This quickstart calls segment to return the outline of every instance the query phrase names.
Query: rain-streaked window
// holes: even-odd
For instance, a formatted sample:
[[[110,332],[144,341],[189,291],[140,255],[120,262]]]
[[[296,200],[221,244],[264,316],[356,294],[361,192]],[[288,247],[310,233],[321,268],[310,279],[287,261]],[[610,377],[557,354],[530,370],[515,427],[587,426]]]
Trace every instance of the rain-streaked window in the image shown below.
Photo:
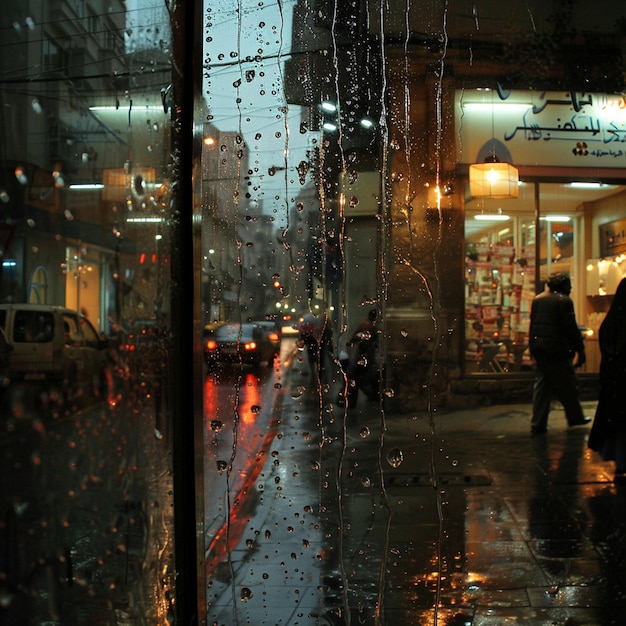
[[[592,399],[600,367],[598,330],[625,270],[624,167],[623,10],[608,2],[429,2],[293,0],[190,2],[155,0],[6,0],[0,18],[3,53],[0,58],[0,483],[0,624],[403,624],[470,623],[474,607],[499,603],[489,593],[519,580],[494,581],[474,551],[489,518],[485,493],[501,483],[465,455],[476,433],[455,431],[445,419],[460,409],[531,402],[535,367],[528,348],[531,301],[554,271],[568,274],[588,361],[577,373],[586,398]],[[522,513],[509,501],[507,511],[543,545],[534,510]],[[559,473],[548,457],[537,460],[537,485]],[[515,459],[517,452],[503,434],[496,454]],[[543,586],[554,591],[561,572]]]

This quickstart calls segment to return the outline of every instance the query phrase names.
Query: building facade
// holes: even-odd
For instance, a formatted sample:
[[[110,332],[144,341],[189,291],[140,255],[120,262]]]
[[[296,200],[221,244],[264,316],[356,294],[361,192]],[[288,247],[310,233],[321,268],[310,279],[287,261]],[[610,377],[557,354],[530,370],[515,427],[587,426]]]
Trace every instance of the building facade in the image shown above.
[[[358,116],[358,93],[377,103],[379,146],[359,146],[345,123],[338,153],[358,155],[359,189],[344,186],[346,167],[336,178],[337,213],[344,217],[347,259],[364,232],[361,254],[372,259],[371,270],[378,276],[377,291],[367,294],[384,311],[387,383],[399,406],[477,402],[486,388],[500,398],[528,398],[533,369],[526,341],[531,298],[541,291],[549,273],[565,270],[572,278],[577,315],[587,341],[589,360],[580,379],[592,394],[599,357],[595,335],[612,290],[623,273],[619,248],[605,257],[599,250],[604,224],[612,233],[621,218],[620,206],[624,180],[619,143],[622,126],[623,34],[620,22],[572,2],[564,13],[560,3],[533,6],[529,12],[514,3],[504,11],[488,2],[472,7],[462,3],[448,9],[435,1],[407,11],[391,2],[381,21],[377,7],[371,7],[366,27],[340,12],[327,19],[324,8],[308,31],[297,30],[303,53],[286,63],[294,84],[292,100],[315,108],[327,95],[314,77],[332,72],[327,58],[318,56],[319,47],[330,46],[339,62],[337,95],[347,118]],[[470,165],[492,161],[511,164],[517,169],[519,184],[511,196],[471,193]],[[350,68],[364,63],[363,80],[351,80]],[[365,36],[370,48],[357,54],[355,44]],[[354,325],[359,317],[357,304],[348,308]],[[347,261],[346,284],[350,284],[352,264]],[[611,279],[597,278],[611,266]],[[347,197],[358,198],[358,203],[341,202]],[[371,238],[372,229],[382,237]]]

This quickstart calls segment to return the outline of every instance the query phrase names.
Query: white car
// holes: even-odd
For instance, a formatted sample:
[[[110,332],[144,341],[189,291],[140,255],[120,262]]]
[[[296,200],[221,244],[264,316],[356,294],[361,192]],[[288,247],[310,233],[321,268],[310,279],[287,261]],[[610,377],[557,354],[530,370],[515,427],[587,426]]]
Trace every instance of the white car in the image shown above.
[[[86,393],[97,396],[104,394],[109,380],[107,356],[108,342],[101,339],[89,320],[74,310],[59,306],[27,304],[0,304],[0,324],[10,348],[8,363],[8,372],[11,382],[39,382],[52,388],[59,387],[70,397]]]

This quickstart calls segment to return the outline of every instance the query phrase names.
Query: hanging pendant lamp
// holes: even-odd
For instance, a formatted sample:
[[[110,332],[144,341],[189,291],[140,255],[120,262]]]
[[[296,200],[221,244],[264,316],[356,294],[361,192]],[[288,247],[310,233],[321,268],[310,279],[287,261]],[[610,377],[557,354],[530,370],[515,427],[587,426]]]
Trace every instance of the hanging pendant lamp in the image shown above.
[[[495,156],[493,159],[487,160],[483,163],[469,165],[469,173],[470,195],[475,198],[517,198],[519,195],[519,174],[517,169],[509,163],[496,161]]]

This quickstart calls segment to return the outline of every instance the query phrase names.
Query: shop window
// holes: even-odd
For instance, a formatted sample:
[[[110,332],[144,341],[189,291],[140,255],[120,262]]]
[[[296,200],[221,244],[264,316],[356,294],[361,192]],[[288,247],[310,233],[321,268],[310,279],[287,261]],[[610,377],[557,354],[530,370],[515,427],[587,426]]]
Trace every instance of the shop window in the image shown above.
[[[620,186],[592,184],[573,186],[567,183],[523,183],[520,187],[520,198],[512,200],[469,200],[467,206],[465,230],[465,373],[484,373],[531,372],[533,364],[527,348],[531,299],[544,289],[548,277],[555,273],[567,273],[572,279],[572,292],[577,318],[587,343],[588,357],[583,373],[598,372],[599,356],[596,334],[607,304],[622,274],[619,248],[605,261],[587,259],[598,254],[602,233],[602,227],[582,228],[584,220],[589,224],[608,222],[620,205],[622,193]],[[538,220],[534,212],[525,210],[535,204],[535,190],[541,208]],[[601,277],[607,274],[606,267],[613,270],[610,280]]]
[[[531,217],[514,216],[504,221],[482,221],[486,226],[466,239],[466,259],[465,263],[466,281],[465,307],[466,313],[466,368],[468,372],[487,372],[496,373],[528,370],[532,366],[528,350],[528,332],[530,303],[535,294],[535,252],[534,223]]]

